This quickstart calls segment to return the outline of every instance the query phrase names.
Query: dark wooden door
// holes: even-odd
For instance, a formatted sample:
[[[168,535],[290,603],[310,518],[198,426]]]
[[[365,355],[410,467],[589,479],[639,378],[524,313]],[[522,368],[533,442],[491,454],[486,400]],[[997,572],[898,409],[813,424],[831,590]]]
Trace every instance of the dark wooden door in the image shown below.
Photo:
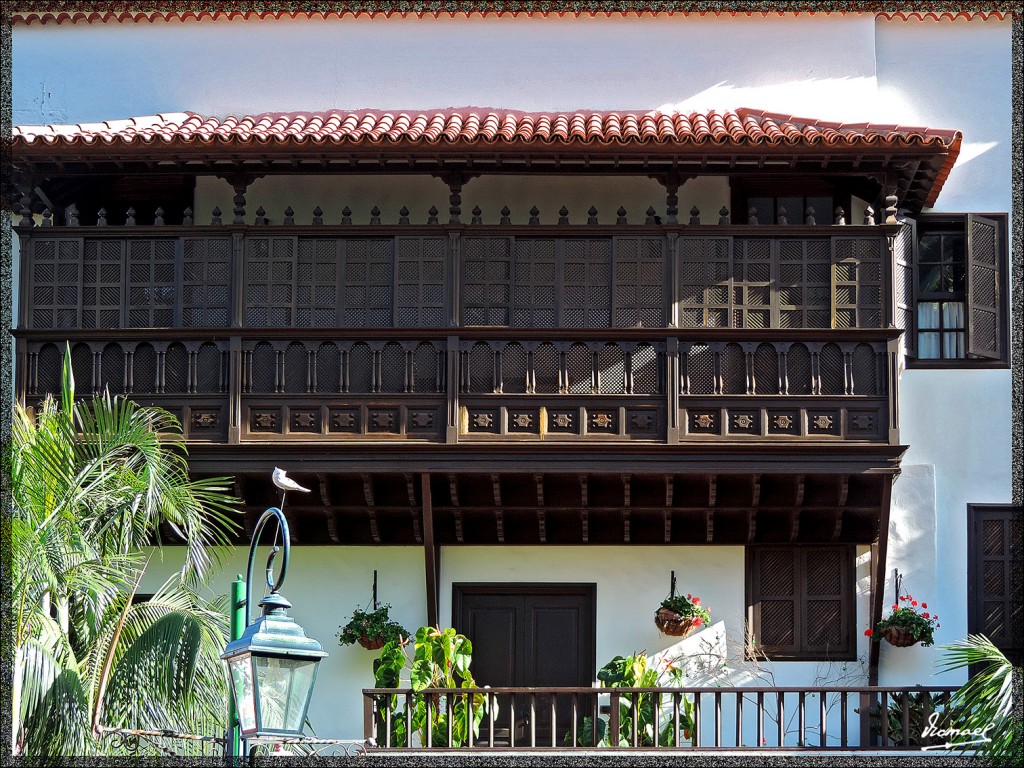
[[[968,505],[968,633],[973,634],[984,634],[1016,665],[1020,665],[1024,654],[1024,606],[1024,592],[1021,581],[1022,533],[1022,508],[1005,505]]]
[[[473,673],[478,685],[491,687],[544,688],[590,686],[595,673],[596,636],[595,631],[595,584],[455,584],[454,589],[453,612],[454,623],[473,643]],[[494,739],[503,743],[514,737],[517,746],[551,746],[553,738],[559,744],[570,730],[573,708],[572,696],[523,695],[500,696]],[[590,703],[577,696],[576,707],[578,723],[590,709]],[[489,738],[486,719],[480,738]],[[552,712],[556,720],[552,729]]]

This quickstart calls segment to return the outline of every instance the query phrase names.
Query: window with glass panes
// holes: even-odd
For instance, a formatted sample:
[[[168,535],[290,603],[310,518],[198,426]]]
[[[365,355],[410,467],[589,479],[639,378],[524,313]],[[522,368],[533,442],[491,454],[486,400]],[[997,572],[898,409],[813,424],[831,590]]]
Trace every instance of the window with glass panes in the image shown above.
[[[966,357],[964,312],[965,298],[965,233],[962,229],[920,230],[918,246],[917,339],[919,359],[960,359]]]

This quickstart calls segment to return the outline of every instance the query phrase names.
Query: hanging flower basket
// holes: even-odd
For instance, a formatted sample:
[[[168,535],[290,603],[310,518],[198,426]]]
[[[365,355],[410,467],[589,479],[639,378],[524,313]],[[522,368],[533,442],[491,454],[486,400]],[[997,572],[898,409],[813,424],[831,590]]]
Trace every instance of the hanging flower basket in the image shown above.
[[[895,647],[908,647],[917,643],[918,641],[907,627],[899,626],[889,626],[882,629],[882,634],[885,640]]]
[[[655,614],[655,623],[661,632],[667,635],[678,637],[682,637],[688,635],[697,628],[692,619],[683,617],[679,614],[666,608],[659,608]]]
[[[357,641],[362,647],[368,650],[377,650],[381,648],[385,645],[385,639],[381,634],[371,638],[362,634]]]

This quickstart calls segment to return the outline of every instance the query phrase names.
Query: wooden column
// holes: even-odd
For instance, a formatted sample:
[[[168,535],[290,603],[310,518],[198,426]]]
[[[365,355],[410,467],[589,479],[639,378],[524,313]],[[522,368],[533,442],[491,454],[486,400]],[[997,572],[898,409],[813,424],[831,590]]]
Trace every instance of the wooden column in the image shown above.
[[[421,487],[423,518],[423,533],[427,610],[427,625],[432,626],[439,626],[438,612],[440,581],[439,575],[440,567],[440,552],[435,543],[430,478],[429,473],[421,473]]]
[[[888,538],[892,484],[895,477],[890,477],[883,485],[878,536],[871,548],[871,604],[870,627],[874,628],[881,619],[884,596]],[[869,656],[868,686],[878,685],[878,670],[880,651],[880,640],[872,640]]]

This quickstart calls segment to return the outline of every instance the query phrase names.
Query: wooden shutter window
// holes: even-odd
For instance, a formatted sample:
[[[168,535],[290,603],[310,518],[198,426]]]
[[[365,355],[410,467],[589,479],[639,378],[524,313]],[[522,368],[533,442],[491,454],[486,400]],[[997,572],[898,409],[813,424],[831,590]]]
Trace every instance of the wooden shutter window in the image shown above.
[[[999,222],[976,215],[967,215],[967,345],[966,350],[968,355],[992,359],[1002,359],[1001,331],[999,264]]]
[[[1022,523],[1021,508],[1008,505],[968,505],[968,632],[972,634],[984,634],[1018,666],[1024,656],[1024,591],[1021,579]]]
[[[894,270],[893,278],[894,310],[894,324],[903,331],[901,341],[905,356],[916,357],[917,353],[916,318],[916,289],[918,278],[916,272],[916,257],[917,241],[916,222],[912,219],[905,219],[893,242]]]
[[[775,660],[837,660],[854,658],[853,551],[851,547],[761,547],[748,550],[748,617],[751,629],[752,652]]]

